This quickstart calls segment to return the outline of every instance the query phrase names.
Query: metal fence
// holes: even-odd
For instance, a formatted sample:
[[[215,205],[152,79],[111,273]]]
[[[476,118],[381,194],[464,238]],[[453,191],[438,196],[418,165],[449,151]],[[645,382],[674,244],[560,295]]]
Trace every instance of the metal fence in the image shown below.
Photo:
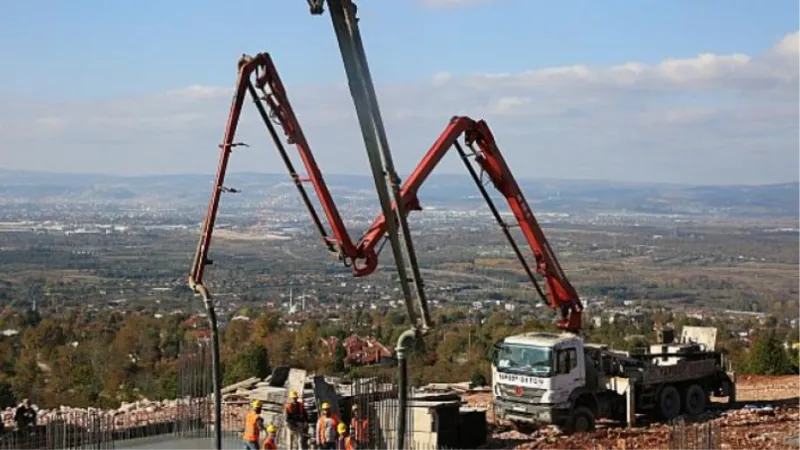
[[[213,420],[213,400],[210,395],[212,386],[209,343],[202,340],[183,344],[179,357],[178,380],[178,399],[161,403],[133,404],[129,409],[123,408],[118,410],[78,409],[48,411],[39,416],[37,425],[19,429],[9,430],[0,436],[0,450],[21,449],[112,449],[116,447],[125,447],[133,442],[149,438],[203,438],[211,436]]]
[[[693,422],[687,421],[684,417],[680,417],[670,422],[669,445],[669,450],[699,450],[720,449],[719,433],[718,426],[713,421],[699,422]]]
[[[114,432],[114,416],[106,412],[100,411],[69,411],[67,412],[58,412],[50,416],[45,423],[7,432],[0,436],[0,449],[113,449]]]
[[[213,374],[211,363],[211,354],[210,343],[208,339],[183,343],[180,349],[178,375],[178,395],[179,401],[174,419],[175,425],[175,435],[182,437],[211,437],[212,430],[210,426],[214,420],[212,391],[213,393]]]
[[[180,354],[178,372],[178,399],[157,403],[136,404],[115,411],[93,410],[72,410],[65,412],[48,412],[42,415],[37,426],[0,435],[0,450],[17,449],[83,449],[184,448],[188,445],[210,447],[213,443],[214,414],[210,343],[201,340],[183,344]],[[392,449],[397,447],[397,421],[399,416],[398,387],[390,371],[362,373],[362,378],[340,382],[339,418],[348,427],[359,448]],[[443,403],[439,399],[421,395],[416,389],[409,386],[405,433],[405,448],[419,450],[458,446],[450,435],[458,432],[458,402],[448,407],[456,410],[430,412],[431,404]],[[224,403],[222,422],[223,448],[240,448],[245,415],[249,409],[249,400],[243,399]],[[315,404],[307,404],[309,414],[308,447],[314,448],[317,413]],[[264,412],[282,416],[282,404],[266,402]],[[278,442],[278,446],[289,448],[289,443]]]
[[[352,436],[357,440],[359,448],[380,449],[396,448],[397,419],[399,415],[398,402],[398,386],[384,377],[372,377],[353,380],[352,389],[352,396],[343,412]],[[406,442],[410,442],[413,435],[413,414],[406,414]],[[410,391],[409,398],[413,398],[413,390]],[[353,411],[353,406],[357,407],[357,411]]]

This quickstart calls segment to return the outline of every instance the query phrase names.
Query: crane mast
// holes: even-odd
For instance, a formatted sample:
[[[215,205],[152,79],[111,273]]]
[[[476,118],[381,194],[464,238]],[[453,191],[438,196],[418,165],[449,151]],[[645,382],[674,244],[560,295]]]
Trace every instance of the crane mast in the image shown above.
[[[395,169],[376,94],[359,30],[356,5],[350,0],[326,0],[348,80],[348,84],[355,107],[382,212],[385,217],[393,216],[393,220],[387,222],[387,231],[400,283],[411,324],[416,331],[426,332],[432,324],[429,313],[425,291],[412,239],[400,198],[400,180]],[[322,2],[318,0],[309,0],[312,14],[322,14]],[[411,291],[412,282],[416,290],[417,305],[419,309],[419,324],[412,305],[414,296]],[[411,273],[407,273],[406,262],[410,267]],[[390,207],[393,200],[396,206]]]

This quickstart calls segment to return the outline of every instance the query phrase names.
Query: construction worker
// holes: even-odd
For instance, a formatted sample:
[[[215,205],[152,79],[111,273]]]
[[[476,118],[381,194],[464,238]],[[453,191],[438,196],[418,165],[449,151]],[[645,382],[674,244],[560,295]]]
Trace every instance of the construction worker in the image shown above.
[[[276,438],[277,428],[274,424],[271,424],[266,427],[267,436],[262,445],[262,450],[277,450]]]
[[[289,396],[289,400],[285,405],[284,410],[286,417],[286,422],[291,434],[291,439],[289,448],[294,448],[293,442],[300,440],[301,444],[301,448],[305,448],[305,438],[308,427],[308,417],[303,401],[299,399],[298,393],[294,391],[290,391]]]
[[[331,450],[335,449],[336,443],[336,433],[338,422],[337,418],[331,413],[329,402],[323,402],[321,406],[322,413],[317,421],[316,434],[317,444],[318,448],[323,449]]]
[[[284,408],[286,414],[287,422],[291,424],[304,424],[308,422],[308,416],[305,410],[303,402],[299,398],[298,393],[294,391],[290,391],[289,397],[290,397]]]
[[[16,423],[18,429],[25,429],[29,427],[33,427],[36,425],[37,413],[32,407],[29,399],[25,398],[21,404],[16,409],[14,416],[14,420]]]
[[[336,450],[355,450],[355,447],[352,441],[352,439],[348,432],[347,427],[344,423],[338,423],[337,429],[339,436],[337,440],[336,446]]]
[[[251,409],[247,414],[245,420],[245,426],[243,436],[246,450],[259,450],[260,433],[264,430],[264,422],[261,416],[262,406],[262,401],[256,400],[251,403]]]
[[[358,405],[354,404],[352,407],[352,412],[350,426],[350,430],[352,431],[352,435],[360,448],[368,448],[369,436],[369,423],[367,418],[361,416]]]

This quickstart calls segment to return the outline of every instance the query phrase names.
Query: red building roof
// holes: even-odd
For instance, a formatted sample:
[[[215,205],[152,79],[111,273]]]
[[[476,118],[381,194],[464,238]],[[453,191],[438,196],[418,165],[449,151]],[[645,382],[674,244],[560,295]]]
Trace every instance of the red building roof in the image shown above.
[[[367,365],[379,363],[383,359],[391,358],[393,354],[392,349],[383,345],[376,339],[370,336],[363,337],[353,334],[343,340],[342,345],[345,350],[345,363],[348,365]],[[321,345],[325,346],[329,353],[333,355],[339,343],[339,338],[333,336],[326,338],[320,338]]]

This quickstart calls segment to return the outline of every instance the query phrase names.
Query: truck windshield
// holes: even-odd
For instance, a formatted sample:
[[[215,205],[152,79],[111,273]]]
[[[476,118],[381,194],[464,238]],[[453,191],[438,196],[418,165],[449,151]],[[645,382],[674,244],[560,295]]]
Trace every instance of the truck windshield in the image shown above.
[[[550,348],[524,345],[506,344],[500,344],[495,353],[493,362],[496,368],[503,372],[510,372],[530,375],[542,377],[549,377],[552,373],[552,352]]]

